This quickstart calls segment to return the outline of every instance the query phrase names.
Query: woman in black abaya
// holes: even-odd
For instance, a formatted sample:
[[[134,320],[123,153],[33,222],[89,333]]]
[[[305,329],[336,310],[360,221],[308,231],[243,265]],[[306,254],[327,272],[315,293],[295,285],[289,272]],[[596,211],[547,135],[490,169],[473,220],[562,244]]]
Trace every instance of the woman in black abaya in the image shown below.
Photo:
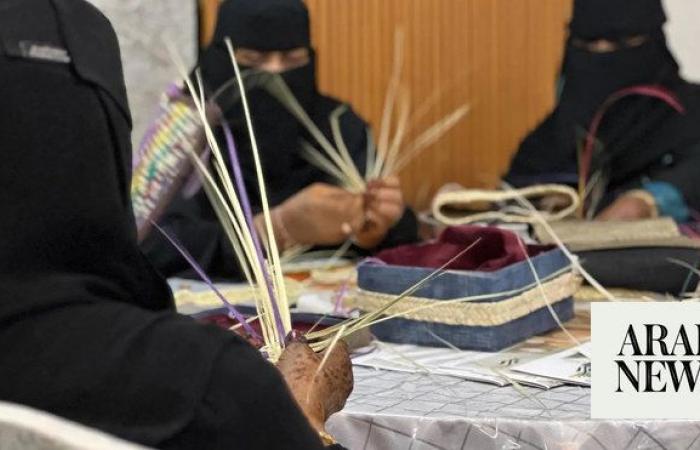
[[[220,329],[202,326],[173,312],[170,290],[139,252],[129,198],[130,120],[116,39],[108,21],[84,0],[5,0],[0,3],[0,128],[3,162],[0,166],[0,323],[0,399],[44,410],[142,444],[163,449],[321,449],[319,435],[328,414],[340,408],[348,391],[348,358],[338,355],[334,374],[317,386],[302,383],[309,376],[294,376],[293,395],[310,390],[313,401],[298,408],[278,371],[244,341]],[[294,344],[281,363],[284,375],[314,371],[314,355]]]
[[[332,178],[302,157],[303,142],[316,142],[295,117],[276,99],[263,88],[249,90],[248,96],[270,203],[274,208],[275,237],[282,248],[297,244],[326,247],[338,247],[348,239],[354,239],[356,252],[364,253],[417,240],[417,222],[414,214],[404,206],[398,179],[377,180],[364,198],[334,186]],[[316,80],[316,62],[311,43],[308,11],[302,0],[224,0],[219,10],[217,26],[212,43],[202,54],[199,67],[208,92],[217,92],[235,76],[225,41],[229,37],[236,48],[236,57],[242,68],[279,74],[317,127],[332,141],[330,114],[343,104],[319,92]],[[204,192],[200,192],[190,198],[177,195],[160,222],[175,233],[211,277],[236,279],[240,273],[233,250]],[[243,173],[253,208],[260,210],[260,200],[255,194],[258,189],[241,103],[229,101],[229,96],[223,94],[218,101],[237,141]],[[141,246],[153,263],[165,276],[192,276],[193,272],[182,258],[163,237],[152,233]],[[367,155],[368,125],[349,108],[340,118],[340,129],[354,163],[364,172]]]
[[[612,95],[632,86],[651,85],[662,89],[674,97],[682,107],[682,112],[657,97],[633,95],[617,101],[605,113],[596,137],[598,150],[593,155],[586,182],[596,181],[602,195],[588,204],[602,219],[640,219],[658,214],[672,217],[681,222],[689,219],[693,211],[700,210],[700,179],[697,175],[700,158],[700,88],[680,78],[678,66],[668,49],[662,27],[666,19],[660,0],[576,0],[562,72],[562,89],[558,105],[549,117],[523,141],[506,176],[506,181],[518,185],[548,182],[577,184],[581,167],[578,160],[579,148],[596,115]]]

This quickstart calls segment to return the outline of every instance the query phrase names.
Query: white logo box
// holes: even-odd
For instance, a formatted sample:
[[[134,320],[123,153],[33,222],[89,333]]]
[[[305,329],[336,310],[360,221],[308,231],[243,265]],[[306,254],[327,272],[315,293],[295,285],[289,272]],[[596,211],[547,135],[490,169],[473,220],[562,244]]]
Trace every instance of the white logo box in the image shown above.
[[[692,302],[627,302],[593,303],[592,308],[592,419],[700,419],[700,303]],[[694,388],[690,386],[697,381]]]

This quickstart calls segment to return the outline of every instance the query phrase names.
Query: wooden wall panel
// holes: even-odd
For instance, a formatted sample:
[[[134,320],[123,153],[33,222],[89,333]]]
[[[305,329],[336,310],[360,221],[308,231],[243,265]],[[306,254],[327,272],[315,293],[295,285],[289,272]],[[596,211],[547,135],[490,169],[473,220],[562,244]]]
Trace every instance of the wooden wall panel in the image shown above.
[[[200,40],[203,45],[209,42],[213,35],[216,23],[216,19],[220,0],[199,0],[200,8]]]
[[[436,92],[445,93],[416,128],[423,128],[463,103],[472,104],[472,112],[461,124],[415,161],[401,174],[409,202],[418,207],[425,206],[431,194],[444,183],[455,181],[467,186],[488,186],[497,183],[519,141],[544,115],[553,103],[554,89],[570,7],[570,0],[306,0],[312,14],[312,33],[319,60],[319,79],[322,90],[347,101],[377,129],[381,116],[386,86],[390,75],[395,30],[401,26],[406,36],[406,59],[403,79],[415,104],[419,105]]]

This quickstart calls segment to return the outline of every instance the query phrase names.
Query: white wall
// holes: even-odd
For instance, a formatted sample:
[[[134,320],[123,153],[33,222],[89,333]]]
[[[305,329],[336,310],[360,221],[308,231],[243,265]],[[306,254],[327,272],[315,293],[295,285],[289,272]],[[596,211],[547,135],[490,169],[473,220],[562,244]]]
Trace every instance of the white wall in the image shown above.
[[[196,0],[89,0],[103,12],[111,21],[117,33],[121,47],[125,78],[134,125],[132,140],[136,149],[156,112],[160,97],[167,84],[178,78],[178,74],[164,45],[165,39],[172,43],[188,66],[194,66],[198,44],[196,6]]]
[[[667,13],[669,17],[669,22],[666,31],[670,46],[678,61],[681,66],[684,77],[691,81],[700,82],[700,0],[665,0],[665,5]]]

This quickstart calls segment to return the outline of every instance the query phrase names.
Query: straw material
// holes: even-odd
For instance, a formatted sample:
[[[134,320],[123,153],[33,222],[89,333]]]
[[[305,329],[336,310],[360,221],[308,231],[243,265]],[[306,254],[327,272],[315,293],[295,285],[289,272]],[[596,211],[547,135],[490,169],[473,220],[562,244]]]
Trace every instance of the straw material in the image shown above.
[[[666,296],[655,292],[631,290],[619,288],[610,288],[609,290],[611,294],[615,296],[616,301],[625,301],[625,299],[629,299],[629,301],[646,301],[644,300],[654,301],[667,300]],[[596,289],[588,285],[582,285],[575,294],[574,298],[576,302],[598,302],[609,301],[608,298],[603,295]]]
[[[380,180],[397,174],[425,150],[437,142],[467,116],[471,108],[469,104],[463,104],[436,122],[420,133],[416,133],[414,128],[418,118],[422,117],[434,102],[435,98],[424,101],[416,113],[412,113],[410,93],[401,83],[404,57],[404,33],[398,29],[395,36],[395,47],[392,74],[387,88],[379,135],[376,146],[369,130],[367,140],[367,157],[365,170],[361,172],[352,158],[343,137],[340,122],[340,117],[348,111],[347,105],[341,105],[330,114],[329,119],[332,131],[332,143],[320,130],[301,105],[290,88],[280,76],[275,76],[266,86],[269,92],[279,100],[297,119],[307,130],[315,142],[303,142],[303,155],[309,162],[335,179],[340,186],[353,193],[362,193],[366,191],[368,181]]]
[[[433,202],[432,210],[435,218],[445,225],[454,226],[483,222],[538,223],[532,215],[525,212],[518,212],[493,210],[493,207],[506,202],[512,202],[519,196],[527,198],[541,198],[553,195],[564,196],[570,201],[566,208],[560,211],[552,213],[541,211],[541,215],[549,222],[559,221],[571,216],[576,212],[580,204],[579,197],[575,190],[567,186],[561,185],[550,184],[546,185],[538,185],[516,190],[489,190],[467,189],[447,190],[437,194]]]
[[[221,300],[212,290],[198,291],[193,291],[184,287],[173,294],[177,305],[186,304],[201,307],[208,307],[215,308],[221,306]],[[220,293],[233,305],[250,304],[254,304],[257,293],[248,285],[242,285],[229,288],[220,289]],[[296,280],[285,278],[285,285],[289,299],[290,305],[295,304],[302,292],[304,285]]]
[[[342,267],[332,268],[326,268],[311,271],[310,277],[313,282],[321,285],[332,286],[341,285],[345,283],[349,283],[353,285],[357,284],[357,274],[356,265],[349,264]]]
[[[565,221],[551,225],[554,231],[564,244],[573,251],[588,251],[592,250],[655,247],[700,248],[700,242],[682,236],[675,222],[669,218],[654,219],[635,221],[608,221],[604,222],[586,221]],[[534,230],[539,241],[545,244],[553,243],[550,234],[540,225],[535,225]]]
[[[573,296],[581,284],[581,278],[571,271],[542,283],[542,287],[548,299],[543,298],[541,289],[536,285],[530,286],[520,294],[504,300],[486,303],[469,302],[469,298],[465,297],[465,302],[460,303],[458,299],[451,299],[443,307],[439,304],[444,301],[418,297],[407,297],[386,312],[392,315],[397,314],[406,319],[450,325],[467,326],[498,326],[526,316],[542,308],[547,307],[547,300],[552,304],[556,304]],[[392,295],[358,289],[357,295],[347,300],[346,305],[368,311],[377,310],[396,297]]]
[[[236,256],[254,297],[264,344],[263,350],[272,362],[276,362],[284,348],[285,340],[291,329],[291,317],[286,289],[282,273],[278,248],[272,232],[270,209],[256,141],[241,74],[233,53],[233,44],[228,39],[226,43],[239,87],[254,159],[265,229],[269,238],[264,249],[255,228],[252,212],[238,162],[234,140],[227,126],[223,126],[231,167],[227,164],[207,115],[203,82],[199,71],[195,72],[195,80],[191,79],[176,49],[169,47],[174,62],[187,87],[199,115],[211,154],[210,169],[191,148],[188,154],[200,176],[203,186],[232,245]]]

